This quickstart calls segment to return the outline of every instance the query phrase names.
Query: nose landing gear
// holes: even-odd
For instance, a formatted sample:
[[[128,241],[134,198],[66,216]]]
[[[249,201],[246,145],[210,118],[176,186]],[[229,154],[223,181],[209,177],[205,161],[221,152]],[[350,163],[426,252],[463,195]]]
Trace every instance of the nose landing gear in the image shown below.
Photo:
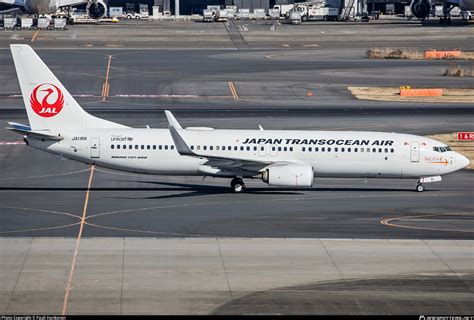
[[[231,184],[231,188],[234,193],[239,193],[243,191],[244,191],[245,187],[246,187],[245,184],[241,178],[237,178],[237,177],[233,179],[232,178]]]

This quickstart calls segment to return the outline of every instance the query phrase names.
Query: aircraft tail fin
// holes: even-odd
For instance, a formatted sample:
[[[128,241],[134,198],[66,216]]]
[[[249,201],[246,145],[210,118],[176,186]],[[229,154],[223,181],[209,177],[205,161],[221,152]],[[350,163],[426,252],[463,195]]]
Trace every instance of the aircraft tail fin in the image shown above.
[[[30,124],[32,130],[62,129],[71,128],[110,128],[125,127],[125,126],[92,116],[82,109],[82,108],[46,65],[29,45],[17,44],[10,46],[25,106]]]

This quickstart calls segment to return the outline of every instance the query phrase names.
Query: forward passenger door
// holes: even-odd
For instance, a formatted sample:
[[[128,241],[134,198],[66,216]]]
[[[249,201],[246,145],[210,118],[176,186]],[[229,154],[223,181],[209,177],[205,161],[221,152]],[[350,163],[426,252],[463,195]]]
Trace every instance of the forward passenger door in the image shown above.
[[[420,158],[419,142],[411,142],[410,149],[410,158],[411,162],[419,162]]]

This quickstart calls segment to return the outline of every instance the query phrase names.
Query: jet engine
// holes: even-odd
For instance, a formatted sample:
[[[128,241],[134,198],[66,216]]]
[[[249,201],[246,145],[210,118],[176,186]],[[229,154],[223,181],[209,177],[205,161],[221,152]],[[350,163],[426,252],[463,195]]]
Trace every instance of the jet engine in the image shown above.
[[[262,174],[262,180],[270,185],[274,186],[285,187],[311,187],[313,183],[313,175],[314,177],[313,169],[310,165],[290,164],[285,165],[276,165],[268,167]]]
[[[422,19],[428,17],[430,13],[431,9],[431,1],[429,0],[412,0],[411,6],[410,4],[412,14],[416,17]]]
[[[99,19],[105,16],[106,12],[106,4],[101,0],[91,0],[93,1],[89,1],[86,7],[86,11],[89,17],[93,19]]]

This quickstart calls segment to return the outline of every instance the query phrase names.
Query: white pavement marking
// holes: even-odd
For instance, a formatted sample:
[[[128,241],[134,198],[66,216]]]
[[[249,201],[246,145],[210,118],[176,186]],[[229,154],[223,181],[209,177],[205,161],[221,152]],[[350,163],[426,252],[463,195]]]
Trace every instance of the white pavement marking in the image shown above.
[[[90,172],[84,204],[83,209],[82,217],[79,231],[78,235],[76,239],[76,244],[71,264],[71,268],[69,274],[68,280],[65,288],[65,292],[63,301],[62,316],[66,315],[67,311],[70,292],[72,289],[72,282],[76,266],[79,249],[84,227],[87,214],[88,204],[89,200],[90,190],[92,183],[94,171],[94,166],[90,166]]]
[[[0,145],[24,145],[27,144],[23,141],[0,141]]]

